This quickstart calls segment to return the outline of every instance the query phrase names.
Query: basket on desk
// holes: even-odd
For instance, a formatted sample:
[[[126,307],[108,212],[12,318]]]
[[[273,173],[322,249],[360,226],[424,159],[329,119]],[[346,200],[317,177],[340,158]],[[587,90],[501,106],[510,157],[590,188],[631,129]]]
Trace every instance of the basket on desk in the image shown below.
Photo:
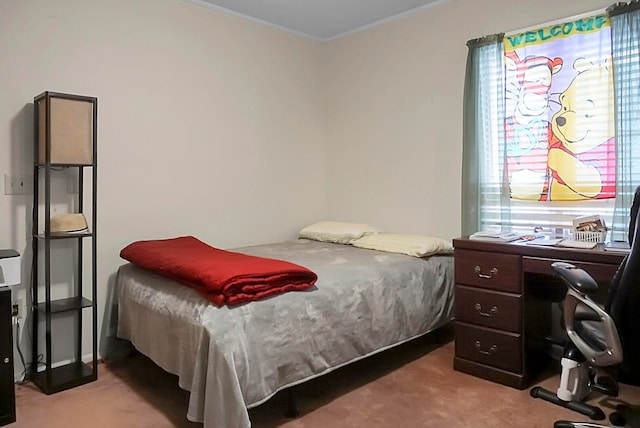
[[[572,231],[571,239],[578,241],[602,243],[605,242],[607,231]]]

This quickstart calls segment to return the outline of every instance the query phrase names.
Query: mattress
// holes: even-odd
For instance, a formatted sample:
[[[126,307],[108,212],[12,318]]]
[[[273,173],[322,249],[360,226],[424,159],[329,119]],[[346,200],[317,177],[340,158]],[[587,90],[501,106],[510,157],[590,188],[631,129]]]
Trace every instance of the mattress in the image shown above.
[[[439,255],[423,258],[356,248],[351,246],[300,239],[293,241],[232,249],[247,254],[290,261],[310,269],[319,276],[316,285],[308,290],[291,292],[236,306],[215,307],[193,290],[131,264],[126,264],[119,269],[116,280],[118,303],[118,337],[131,341],[136,348],[165,370],[178,376],[180,387],[191,392],[187,418],[195,422],[203,422],[205,427],[228,428],[251,427],[247,409],[263,403],[280,390],[322,375],[345,365],[427,333],[449,322],[453,315],[453,256]]]

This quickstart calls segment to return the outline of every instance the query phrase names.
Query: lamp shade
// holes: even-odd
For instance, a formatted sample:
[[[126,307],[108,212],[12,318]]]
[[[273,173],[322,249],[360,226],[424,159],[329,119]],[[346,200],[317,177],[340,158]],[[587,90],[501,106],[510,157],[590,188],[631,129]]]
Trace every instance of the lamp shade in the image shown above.
[[[38,128],[38,164],[48,163],[59,164],[91,164],[93,160],[93,145],[96,111],[96,98],[50,92],[45,92],[35,99]]]

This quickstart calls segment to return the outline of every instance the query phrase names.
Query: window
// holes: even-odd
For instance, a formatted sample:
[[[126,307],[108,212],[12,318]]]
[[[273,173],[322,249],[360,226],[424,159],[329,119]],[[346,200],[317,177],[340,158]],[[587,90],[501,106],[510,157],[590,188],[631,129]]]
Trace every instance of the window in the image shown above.
[[[640,182],[640,157],[633,144],[640,145],[640,126],[638,82],[640,75],[638,40],[640,33],[628,23],[604,13],[570,19],[534,29],[470,41],[465,88],[463,171],[463,234],[493,227],[529,231],[536,226],[551,229],[570,227],[574,218],[599,213],[608,225],[615,225],[620,233],[628,224],[629,196]],[[624,47],[622,41],[630,38],[636,42]],[[638,13],[625,11],[625,20]],[[625,61],[631,70],[625,70]]]

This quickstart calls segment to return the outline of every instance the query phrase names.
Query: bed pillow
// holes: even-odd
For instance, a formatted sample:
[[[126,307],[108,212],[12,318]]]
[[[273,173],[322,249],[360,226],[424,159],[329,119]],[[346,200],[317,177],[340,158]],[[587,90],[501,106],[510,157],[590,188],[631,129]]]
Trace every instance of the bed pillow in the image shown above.
[[[450,242],[440,238],[425,235],[413,234],[401,234],[381,233],[379,234],[365,236],[352,242],[353,246],[367,249],[404,254],[417,257],[424,257],[436,254],[449,254],[454,250]]]
[[[299,238],[309,239],[319,241],[343,244],[349,244],[353,241],[364,236],[380,232],[377,228],[367,224],[327,221],[322,221],[305,227],[299,231]]]

